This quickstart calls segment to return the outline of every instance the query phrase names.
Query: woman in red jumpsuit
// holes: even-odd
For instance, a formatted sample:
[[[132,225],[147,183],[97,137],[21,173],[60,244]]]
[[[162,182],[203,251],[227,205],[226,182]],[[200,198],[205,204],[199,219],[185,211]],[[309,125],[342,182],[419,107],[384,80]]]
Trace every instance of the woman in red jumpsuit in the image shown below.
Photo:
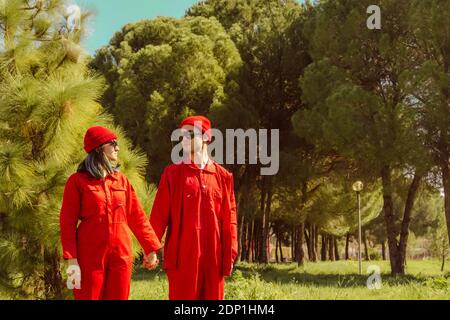
[[[147,267],[154,268],[157,263],[155,251],[160,249],[161,245],[150,224],[130,182],[114,165],[117,161],[118,147],[115,133],[103,127],[98,126],[90,128],[86,133],[84,140],[84,148],[88,155],[80,165],[76,173],[70,176],[66,184],[60,214],[60,232],[64,259],[69,260],[69,266],[78,266],[81,273],[81,288],[73,290],[75,299],[92,300],[103,299],[124,300],[128,299],[130,286],[133,259],[132,244],[128,228],[133,232],[143,248]]]
[[[182,143],[184,152],[188,157],[183,162],[167,166],[162,175],[151,213],[150,221],[160,241],[167,227],[167,233],[165,239],[163,268],[167,271],[169,283],[169,299],[174,300],[220,300],[224,298],[224,278],[231,274],[233,263],[237,253],[237,226],[236,209],[232,174],[219,165],[208,158],[207,145],[211,138],[209,131],[211,127],[210,121],[206,117],[200,116],[193,116],[185,119],[181,122],[180,127],[184,135]],[[202,134],[196,135],[194,128],[198,127]]]

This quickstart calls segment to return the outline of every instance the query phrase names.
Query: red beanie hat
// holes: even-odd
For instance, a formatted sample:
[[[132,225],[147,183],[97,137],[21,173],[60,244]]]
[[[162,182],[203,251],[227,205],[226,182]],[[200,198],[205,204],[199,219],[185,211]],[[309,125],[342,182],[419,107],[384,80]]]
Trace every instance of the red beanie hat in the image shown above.
[[[97,148],[103,144],[109,141],[117,139],[117,135],[113,132],[105,127],[99,126],[95,126],[88,129],[84,137],[84,150],[88,153]]]
[[[204,116],[189,116],[182,121],[179,126],[180,128],[186,125],[191,125],[201,130],[202,134],[206,133],[207,137],[208,136],[209,140],[211,140],[211,123],[209,119]]]

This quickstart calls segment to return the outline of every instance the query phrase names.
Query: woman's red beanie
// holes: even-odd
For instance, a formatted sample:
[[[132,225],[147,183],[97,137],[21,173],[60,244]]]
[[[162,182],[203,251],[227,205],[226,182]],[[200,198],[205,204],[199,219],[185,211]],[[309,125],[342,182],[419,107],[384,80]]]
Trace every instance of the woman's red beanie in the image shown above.
[[[117,139],[117,135],[113,132],[105,127],[99,126],[95,126],[88,129],[84,137],[84,150],[88,153],[97,148],[103,144],[109,141]]]
[[[185,125],[191,125],[200,129],[203,135],[205,132],[208,137],[210,141],[211,139],[211,123],[209,119],[204,116],[189,116],[182,121],[179,126],[180,128],[184,126]],[[199,124],[201,125],[199,127],[198,123]]]

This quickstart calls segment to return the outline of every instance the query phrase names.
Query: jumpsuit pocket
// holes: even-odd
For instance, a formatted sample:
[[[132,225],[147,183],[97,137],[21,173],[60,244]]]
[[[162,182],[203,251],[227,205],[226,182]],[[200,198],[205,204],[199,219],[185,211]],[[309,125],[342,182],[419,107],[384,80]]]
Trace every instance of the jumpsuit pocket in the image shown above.
[[[96,185],[86,185],[83,189],[81,204],[80,219],[84,220],[87,219],[99,219],[104,218],[106,214],[105,211],[105,201],[104,194],[100,186]]]
[[[195,188],[189,186],[185,188],[183,198],[183,219],[184,223],[188,223],[196,230],[200,230],[201,228],[200,215],[198,214],[199,204],[200,206],[199,197],[199,191]]]
[[[115,223],[125,223],[127,222],[126,213],[126,189],[122,187],[116,187],[112,186],[111,189],[112,190],[113,206],[112,211],[113,209],[113,215],[112,222]]]
[[[215,201],[221,204],[222,200],[222,193],[218,190],[213,190],[213,197]]]
[[[221,239],[222,219],[222,214],[223,202],[224,198],[220,190],[212,190],[212,195],[214,218],[215,227],[217,239]]]
[[[188,187],[184,190],[184,199],[190,206],[198,197],[198,191],[196,188]]]
[[[221,211],[222,207],[223,199],[222,193],[218,190],[213,190],[212,193],[212,199],[214,212],[216,213],[216,216],[220,218],[221,216]]]

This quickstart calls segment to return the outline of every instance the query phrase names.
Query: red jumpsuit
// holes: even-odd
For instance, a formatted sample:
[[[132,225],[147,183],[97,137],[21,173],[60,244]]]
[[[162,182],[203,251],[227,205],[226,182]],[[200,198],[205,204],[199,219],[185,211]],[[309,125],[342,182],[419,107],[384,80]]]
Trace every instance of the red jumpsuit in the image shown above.
[[[60,215],[60,232],[64,259],[77,258],[81,272],[81,289],[73,289],[75,299],[91,300],[106,299],[123,300],[128,299],[133,261],[132,244],[128,228],[130,228],[140,243],[146,254],[159,249],[161,245],[152,228],[141,206],[134,190],[127,178],[119,172],[107,176],[105,180],[94,179],[90,174],[82,172],[73,174],[66,183]]]
[[[174,300],[218,300],[224,298],[224,277],[231,275],[233,262],[237,254],[237,223],[233,181],[232,175],[218,164],[210,162],[203,170],[192,164],[183,163],[170,165],[166,167],[162,175],[151,214],[150,221],[160,241],[167,226],[167,232],[165,241],[163,266],[167,272],[169,283],[169,299]]]

